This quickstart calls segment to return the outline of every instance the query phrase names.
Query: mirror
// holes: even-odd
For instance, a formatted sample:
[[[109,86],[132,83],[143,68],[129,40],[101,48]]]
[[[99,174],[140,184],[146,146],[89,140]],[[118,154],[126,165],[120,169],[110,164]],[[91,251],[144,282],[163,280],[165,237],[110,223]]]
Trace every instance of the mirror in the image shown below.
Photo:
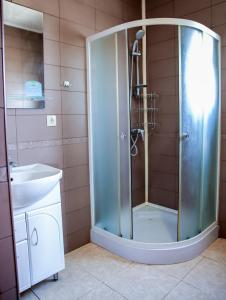
[[[7,108],[44,108],[45,104],[44,97],[44,72],[43,37],[43,13],[6,1],[4,1],[4,39],[5,43],[4,47],[5,53],[5,74],[6,98]]]

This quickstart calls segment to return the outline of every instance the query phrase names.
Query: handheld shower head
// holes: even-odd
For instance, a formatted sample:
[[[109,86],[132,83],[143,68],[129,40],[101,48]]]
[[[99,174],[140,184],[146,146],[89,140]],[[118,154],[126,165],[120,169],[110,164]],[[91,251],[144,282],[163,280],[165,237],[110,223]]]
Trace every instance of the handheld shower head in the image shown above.
[[[133,55],[137,54],[135,55],[139,55],[141,54],[137,52],[140,52],[138,50],[138,44],[139,40],[140,40],[144,37],[145,33],[145,31],[143,30],[138,30],[136,33],[136,38],[133,43],[132,48],[132,53]],[[136,50],[137,48],[137,51]]]
[[[145,34],[145,31],[143,30],[138,30],[136,34],[136,40],[139,40],[143,38]]]

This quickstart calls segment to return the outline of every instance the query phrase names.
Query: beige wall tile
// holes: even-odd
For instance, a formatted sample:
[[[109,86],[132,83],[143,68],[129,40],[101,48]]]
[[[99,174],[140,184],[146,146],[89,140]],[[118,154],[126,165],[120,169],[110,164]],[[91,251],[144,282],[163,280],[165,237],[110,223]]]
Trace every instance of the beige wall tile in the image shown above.
[[[110,15],[114,16],[118,18],[122,18],[123,17],[122,14],[123,5],[121,0],[113,0],[115,1],[109,0],[96,0],[96,9],[105,13],[109,15]]]
[[[64,20],[65,19],[60,19],[60,41],[65,43],[77,46],[84,47],[85,47],[86,41],[86,37],[96,32],[94,29],[91,29],[83,25],[77,24],[70,21]]]
[[[24,165],[37,163],[41,163],[49,165],[58,168],[62,169],[63,167],[63,151],[62,146],[56,146],[52,147],[48,147],[38,148],[19,150],[18,153],[18,162],[20,165]]]
[[[89,185],[89,170],[87,165],[83,165],[81,166],[77,166],[72,168],[68,168],[64,169],[64,181],[65,191],[71,190]]]
[[[86,95],[85,93],[77,92],[72,92],[62,91],[62,113],[65,114],[86,114],[87,112],[87,108]]]
[[[86,187],[83,187],[68,191],[65,192],[65,206],[66,212],[74,211],[82,208],[85,207],[89,206],[90,202],[89,186],[84,186]]]
[[[95,28],[95,9],[87,5],[84,5],[78,2],[73,0],[69,0],[65,1],[66,0],[60,0],[60,17],[67,20],[80,24],[84,25],[90,28]]]
[[[63,146],[64,154],[64,166],[65,168],[79,165],[88,164],[88,145],[85,141],[84,143],[78,143],[66,145]]]
[[[59,41],[60,35],[60,23],[59,18],[52,16],[48,14],[44,13],[43,20],[43,31],[44,37],[45,39],[49,39],[57,41]]]
[[[60,49],[59,42],[51,40],[45,39],[44,40],[44,63],[46,64],[59,66],[60,64]]]
[[[47,127],[46,115],[34,115],[32,116],[17,116],[17,121],[16,119],[17,126],[17,130],[18,142],[39,141],[57,139],[61,139],[62,137],[62,123],[61,116],[57,114],[57,126],[55,127]]]
[[[85,69],[85,48],[79,47],[74,46],[62,43],[61,44],[61,52],[60,50],[61,56],[61,66],[68,67],[72,68]]]
[[[60,67],[58,66],[49,65],[45,64],[44,67],[44,75],[45,85],[45,89],[55,90],[59,90],[61,89],[60,72]]]
[[[20,4],[24,6],[30,7],[30,8],[44,12],[55,16],[59,16],[59,1],[57,0],[47,0],[49,1],[43,0],[13,0],[12,2]]]
[[[103,30],[119,24],[122,23],[122,19],[114,17],[98,11],[96,11],[96,30],[101,31]]]
[[[86,227],[90,226],[90,206],[88,206],[69,213],[67,213],[66,218],[67,233],[69,234],[82,229]]]
[[[68,68],[66,67],[61,67],[61,85],[66,80],[70,82],[71,86],[68,88],[66,88],[62,87],[63,90],[76,91],[81,92],[85,92],[86,88],[86,74],[84,70]]]
[[[87,117],[84,115],[63,115],[63,138],[83,137],[86,137],[87,135]]]

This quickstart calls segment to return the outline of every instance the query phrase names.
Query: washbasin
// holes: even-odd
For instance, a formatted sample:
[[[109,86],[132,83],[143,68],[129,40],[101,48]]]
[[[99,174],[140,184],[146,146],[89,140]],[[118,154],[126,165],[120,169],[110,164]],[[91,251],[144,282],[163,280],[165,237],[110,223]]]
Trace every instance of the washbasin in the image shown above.
[[[47,165],[41,164],[34,164],[30,165],[17,167],[13,167],[10,173],[11,179],[11,184],[12,198],[13,208],[16,209],[32,205],[36,202],[42,199],[54,188],[62,177],[62,170]]]

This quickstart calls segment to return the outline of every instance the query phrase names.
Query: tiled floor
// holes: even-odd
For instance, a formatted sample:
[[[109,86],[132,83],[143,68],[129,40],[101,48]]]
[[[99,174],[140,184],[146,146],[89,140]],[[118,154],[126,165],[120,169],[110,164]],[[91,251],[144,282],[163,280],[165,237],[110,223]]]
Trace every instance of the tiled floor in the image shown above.
[[[33,288],[33,292],[29,291],[23,294],[22,300],[74,300],[78,299],[85,300],[120,300],[124,299],[139,300],[163,299],[170,300],[180,300],[185,299],[193,300],[226,299],[226,240],[218,239],[200,256],[194,260],[179,264],[171,265],[144,265],[131,262],[116,256],[105,250],[91,243],[84,246],[66,255],[66,269],[59,274],[59,279],[57,282],[47,281],[38,285]]]

